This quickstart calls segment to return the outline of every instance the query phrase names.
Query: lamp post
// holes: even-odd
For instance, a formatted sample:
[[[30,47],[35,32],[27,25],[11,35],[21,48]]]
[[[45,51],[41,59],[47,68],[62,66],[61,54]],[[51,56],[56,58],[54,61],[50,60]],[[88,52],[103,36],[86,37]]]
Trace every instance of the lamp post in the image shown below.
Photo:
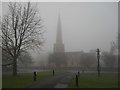
[[[97,67],[98,73],[98,77],[100,77],[100,65],[99,61],[100,57],[100,51],[98,47],[97,52],[98,65]]]

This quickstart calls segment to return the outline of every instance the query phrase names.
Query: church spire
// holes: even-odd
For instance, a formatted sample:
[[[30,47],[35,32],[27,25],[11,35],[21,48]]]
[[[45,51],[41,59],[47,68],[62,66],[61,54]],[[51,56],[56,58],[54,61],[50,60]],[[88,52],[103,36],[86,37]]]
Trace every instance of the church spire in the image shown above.
[[[64,49],[64,45],[62,39],[62,28],[61,21],[60,12],[58,16],[57,30],[56,39],[56,43],[54,45],[54,50],[55,54],[57,52],[64,52],[65,50]]]
[[[62,30],[61,21],[60,12],[58,16],[57,31],[56,42],[57,43],[62,43]]]

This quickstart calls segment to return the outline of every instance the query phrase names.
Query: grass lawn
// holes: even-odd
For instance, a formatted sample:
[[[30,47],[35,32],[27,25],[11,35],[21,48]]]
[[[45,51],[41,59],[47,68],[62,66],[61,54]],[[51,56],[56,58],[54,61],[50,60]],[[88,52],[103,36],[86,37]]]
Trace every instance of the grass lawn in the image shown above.
[[[33,83],[34,82],[35,82],[33,79],[33,73],[20,73],[15,77],[9,74],[4,74],[2,77],[2,88],[23,88]],[[37,74],[37,80],[35,81],[41,80],[41,81],[47,78],[52,77],[52,72],[40,72],[38,73]],[[55,75],[59,75],[64,73],[63,72],[56,72]]]
[[[78,88],[118,88],[118,74],[106,73],[101,73],[101,76],[99,77],[98,78],[97,74],[93,73],[83,73],[85,74],[81,74],[78,80],[79,83]],[[70,88],[76,88],[75,83],[75,77],[72,81],[71,79]]]
[[[0,90],[2,87],[2,74],[0,72]]]

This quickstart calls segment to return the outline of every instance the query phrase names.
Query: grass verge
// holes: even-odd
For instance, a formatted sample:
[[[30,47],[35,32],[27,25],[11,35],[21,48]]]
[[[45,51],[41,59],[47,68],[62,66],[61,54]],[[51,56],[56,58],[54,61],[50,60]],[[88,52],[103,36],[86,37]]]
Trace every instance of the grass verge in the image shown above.
[[[15,77],[9,74],[6,74],[2,75],[2,88],[23,88],[30,85],[31,84],[35,82],[33,79],[33,73],[20,73]],[[38,73],[37,74],[37,80],[35,81],[41,80],[41,81],[46,79],[47,78],[53,77],[52,76],[52,72],[40,72]],[[56,72],[55,75],[59,75],[64,73],[63,72]]]
[[[118,74],[112,73],[101,73],[101,75],[99,78],[96,73],[84,73],[86,74],[81,74],[78,80],[79,84],[78,83],[78,88],[118,88]],[[70,88],[76,88],[75,79],[74,77],[71,81],[70,86]]]

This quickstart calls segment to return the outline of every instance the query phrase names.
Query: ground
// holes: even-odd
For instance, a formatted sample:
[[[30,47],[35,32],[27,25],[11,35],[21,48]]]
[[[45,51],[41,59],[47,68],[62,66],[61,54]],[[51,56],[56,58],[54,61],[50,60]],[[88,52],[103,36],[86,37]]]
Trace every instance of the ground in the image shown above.
[[[98,77],[97,73],[83,73],[85,74],[81,74],[78,80],[79,83],[78,88],[118,88],[118,74],[112,73],[101,73],[100,77]],[[76,81],[75,76],[71,82],[70,87],[71,88],[76,88],[75,79]]]
[[[33,77],[33,73],[17,73],[19,74],[15,77],[10,74],[3,74],[2,77],[3,81],[2,79],[2,88],[22,88],[26,87],[35,82],[37,82],[35,81],[34,81]],[[47,78],[53,77],[52,72],[41,72],[37,73],[37,81],[39,81],[45,80]],[[55,75],[58,75],[63,73],[65,72],[56,72]]]
[[[37,81],[34,81],[33,78],[33,73],[28,73],[20,74],[16,77],[11,76],[13,75],[3,75],[3,88],[76,88],[75,79],[75,77],[77,73],[75,72],[66,72],[68,73],[59,72],[55,73],[55,76],[52,75],[52,72],[41,72],[39,73],[38,74]],[[77,88],[118,88],[118,78],[117,73],[102,73],[100,77],[97,76],[97,73],[81,73],[78,82],[79,80],[79,87]]]

